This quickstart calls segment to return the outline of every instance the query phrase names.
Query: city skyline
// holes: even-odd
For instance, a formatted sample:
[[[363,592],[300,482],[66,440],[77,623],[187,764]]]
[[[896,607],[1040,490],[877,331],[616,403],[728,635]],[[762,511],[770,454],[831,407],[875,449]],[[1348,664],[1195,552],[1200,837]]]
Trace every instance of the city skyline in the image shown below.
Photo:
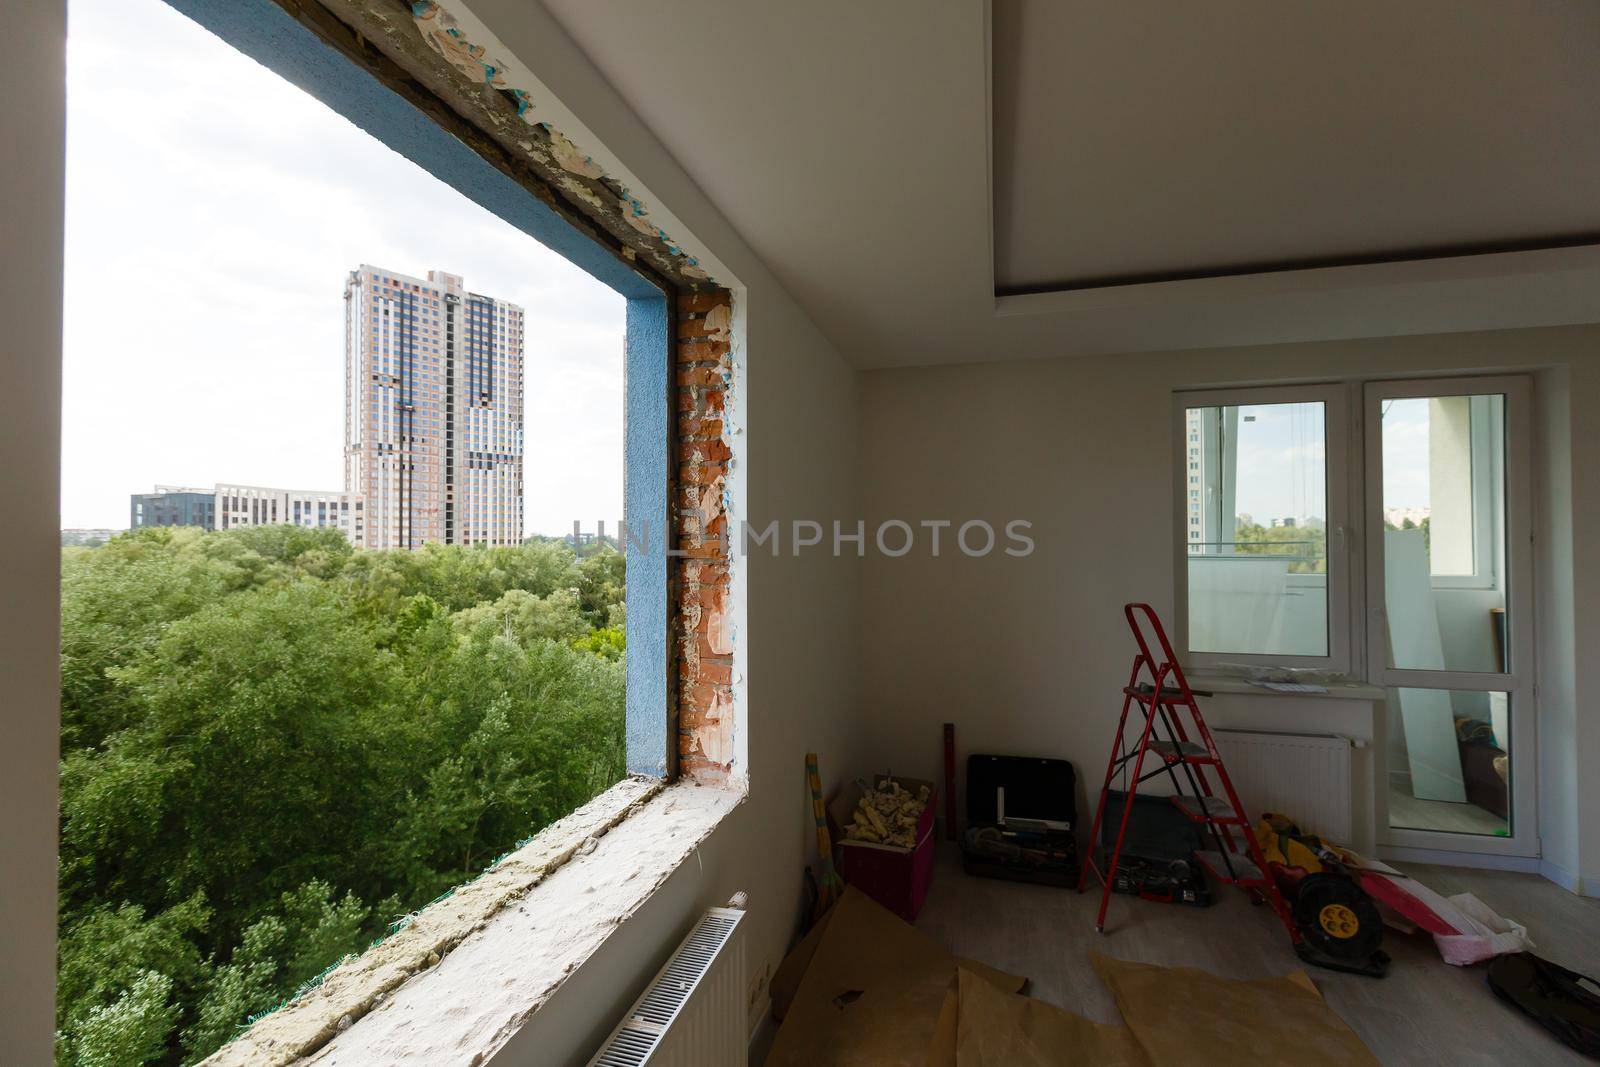
[[[343,487],[345,385],[343,284],[352,266],[372,262],[416,271],[439,266],[464,275],[475,289],[524,307],[531,337],[526,352],[525,450],[548,458],[526,472],[523,533],[569,534],[573,518],[622,514],[624,299],[428,174],[157,0],[80,0],[71,11],[63,467],[60,525],[64,528],[122,528],[129,520],[129,496],[155,484]]]

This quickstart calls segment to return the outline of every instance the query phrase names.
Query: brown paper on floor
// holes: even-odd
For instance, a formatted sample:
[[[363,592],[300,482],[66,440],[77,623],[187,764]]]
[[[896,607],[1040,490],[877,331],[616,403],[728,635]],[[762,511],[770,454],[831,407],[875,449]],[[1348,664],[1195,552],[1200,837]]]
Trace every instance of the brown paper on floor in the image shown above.
[[[1092,953],[1094,966],[1113,993],[1128,1026],[1097,1024],[1049,1004],[995,990],[991,984],[964,973],[960,982],[957,1067],[1060,1067],[1082,1063],[1152,1067],[1175,1065],[1231,1065],[1248,1062],[1342,1065],[1378,1063],[1351,1029],[1328,1008],[1305,973],[1295,972],[1283,978],[1249,981],[1231,980],[1190,968],[1167,968],[1116,960]]]
[[[959,1021],[955,1062],[961,1067],[1066,1067],[1070,1064],[1093,1064],[1097,1067],[1148,1067],[1149,1061],[1128,1027],[1096,1023],[1040,1001],[1008,993],[962,967],[959,977]]]
[[[830,908],[784,958],[774,973],[769,986],[772,1013],[775,1020],[782,1023],[828,925],[837,908]]]
[[[1094,967],[1113,994],[1123,1018],[1154,1064],[1165,1065],[1235,1064],[1242,1062],[1292,1062],[1298,1065],[1343,1065],[1379,1063],[1352,1029],[1327,1005],[1307,975],[1297,971],[1279,979],[1230,980],[1194,968],[1157,966],[1118,960],[1091,952]]]
[[[929,1065],[940,1030],[940,1016],[956,976],[957,958],[854,888],[849,888],[833,908],[795,991],[766,1062],[773,1067],[785,1065],[916,1065]],[[1005,975],[1006,985],[1019,989],[1025,979]]]
[[[959,980],[952,978],[936,1023],[927,1061],[928,1067],[957,1067],[957,1058],[959,1007]],[[958,974],[980,979],[982,984],[991,986],[1004,996],[1019,993],[1027,983],[1027,978],[1010,974],[972,960],[958,959]]]

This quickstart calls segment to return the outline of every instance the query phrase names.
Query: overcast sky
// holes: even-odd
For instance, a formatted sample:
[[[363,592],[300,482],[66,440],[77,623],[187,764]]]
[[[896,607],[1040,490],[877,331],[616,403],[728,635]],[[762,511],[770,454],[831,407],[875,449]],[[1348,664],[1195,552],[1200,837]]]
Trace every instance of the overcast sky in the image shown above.
[[[1287,403],[1281,404],[1240,406],[1235,514],[1247,514],[1264,526],[1274,519],[1315,517],[1326,521],[1324,413],[1321,403]]]
[[[1235,510],[1265,524],[1269,519],[1314,516],[1326,520],[1324,415],[1318,403],[1241,406]],[[1429,474],[1429,402],[1425,399],[1386,401],[1383,419],[1383,507],[1428,508],[1430,501]]]
[[[364,262],[423,278],[431,267],[461,274],[472,291],[512,301],[527,309],[525,509],[527,532],[569,533],[573,519],[613,521],[622,514],[624,299],[434,178],[158,0],[72,0],[69,41],[63,527],[127,527],[129,495],[158,483],[208,486],[219,481],[307,489],[342,489],[343,286],[346,273]]]
[[[1429,469],[1430,450],[1429,439],[1429,401],[1425,397],[1385,401],[1382,427],[1383,445],[1383,502],[1385,508],[1429,508],[1431,500]]]

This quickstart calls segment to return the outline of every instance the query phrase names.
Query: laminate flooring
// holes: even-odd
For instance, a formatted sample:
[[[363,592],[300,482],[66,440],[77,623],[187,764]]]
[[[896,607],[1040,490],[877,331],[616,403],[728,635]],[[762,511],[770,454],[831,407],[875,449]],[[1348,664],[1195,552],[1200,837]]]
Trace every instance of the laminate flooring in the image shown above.
[[[1110,993],[1101,985],[1089,962],[1090,950],[1140,962],[1198,967],[1232,978],[1260,978],[1305,969],[1334,1008],[1385,1065],[1588,1064],[1488,989],[1482,965],[1461,969],[1444,964],[1427,935],[1406,936],[1387,930],[1384,948],[1394,959],[1387,977],[1374,979],[1306,967],[1295,955],[1284,931],[1271,914],[1231,886],[1218,886],[1214,905],[1201,909],[1113,895],[1104,936],[1093,930],[1098,894],[966,876],[953,845],[941,841],[935,878],[917,927],[953,952],[1031,978],[1030,995],[1099,1022],[1120,1022]],[[1536,875],[1409,864],[1397,866],[1445,896],[1471,891],[1497,912],[1526,925],[1540,955],[1581,972],[1600,976],[1600,900],[1580,898]]]

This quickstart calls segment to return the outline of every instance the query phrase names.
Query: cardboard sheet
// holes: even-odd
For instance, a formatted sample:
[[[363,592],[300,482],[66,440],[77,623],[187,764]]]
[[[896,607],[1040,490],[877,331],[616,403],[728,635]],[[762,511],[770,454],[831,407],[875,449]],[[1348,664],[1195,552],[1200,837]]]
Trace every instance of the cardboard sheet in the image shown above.
[[[1167,968],[1117,960],[1092,953],[1093,965],[1114,995],[1127,1026],[1098,1024],[1043,1002],[1009,994],[967,972],[961,973],[956,1067],[1065,1067],[1070,1064],[1123,1065],[1127,1067],[1168,1067],[1172,1065],[1232,1065],[1251,1062],[1321,1065],[1377,1065],[1377,1061],[1348,1026],[1326,1005],[1308,977],[1299,971],[1281,978],[1252,981],[1231,980],[1190,968]]]
[[[847,888],[814,946],[766,1062],[773,1067],[785,1065],[906,1065],[912,1067],[951,1062],[956,1031],[954,1006],[944,1019],[947,999],[953,1000],[958,960],[939,945],[855,889]],[[978,965],[984,974],[1012,990],[1021,988],[1025,979]]]
[[[929,1067],[957,1067],[957,1048],[960,998],[959,976],[951,981],[937,1020],[927,1062]],[[989,967],[977,961],[958,959],[958,974],[965,974],[969,979],[978,978],[981,984],[991,986],[1004,995],[1017,994],[1026,986],[1028,979]]]
[[[822,939],[827,926],[838,908],[830,908],[812,927],[807,933],[783,959],[774,973],[769,988],[773,1017],[779,1024],[784,1021],[801,982]]]
[[[1293,1062],[1300,1066],[1377,1064],[1355,1033],[1329,1008],[1305,973],[1252,981],[1233,980],[1190,968],[1169,968],[1117,960],[1091,952],[1091,963],[1112,993],[1127,1025],[1103,1025],[1017,993],[1027,980],[971,961],[960,960],[857,890],[848,889],[838,904],[783,962],[773,980],[774,1011],[787,1010],[766,1062],[774,1067],[813,1065],[940,1067],[1055,1067],[1067,1064],[1138,1067]]]
[[[1308,976],[1298,971],[1280,978],[1244,981],[1227,979],[1194,968],[1164,967],[1118,960],[1091,952],[1094,967],[1113,994],[1123,1018],[1153,1064],[1165,1065],[1229,1065],[1248,1062],[1292,1062],[1298,1065],[1375,1065],[1379,1063],[1349,1026],[1327,1005]]]
[[[1132,1032],[1126,1027],[1096,1023],[1040,1001],[1008,993],[963,968],[959,978],[959,1028],[955,1061],[958,1067],[1064,1067],[1091,1063],[1097,1067],[1146,1067],[1150,1062]]]

